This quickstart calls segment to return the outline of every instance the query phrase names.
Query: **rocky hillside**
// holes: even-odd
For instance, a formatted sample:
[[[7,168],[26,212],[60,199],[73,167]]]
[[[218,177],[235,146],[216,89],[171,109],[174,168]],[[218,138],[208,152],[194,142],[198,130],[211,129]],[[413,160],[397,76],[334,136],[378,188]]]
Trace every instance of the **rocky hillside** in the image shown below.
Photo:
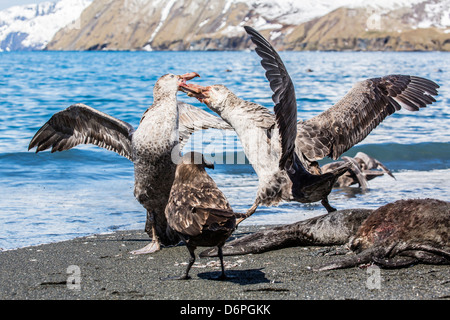
[[[390,11],[373,11],[366,8],[340,8],[324,16],[302,24],[294,28],[283,40],[284,49],[291,50],[360,50],[419,51],[435,50],[450,51],[450,28],[442,27],[440,20],[435,23],[424,19],[417,23],[418,16],[424,13],[422,4],[412,8],[418,12],[416,13],[409,8],[403,8]]]
[[[47,47],[48,50],[163,50],[212,50],[241,49],[245,47],[243,30],[241,26],[246,22],[250,24],[257,22],[257,18],[246,3],[220,0],[170,0],[166,1],[120,0],[96,0],[81,14],[81,26],[80,30],[64,29],[57,33]]]
[[[47,50],[240,50],[248,48],[250,44],[243,30],[242,25],[251,25],[259,30],[272,41],[278,49],[299,50],[441,50],[450,51],[450,1],[424,0],[402,0],[378,1],[376,6],[370,6],[367,0],[341,2],[337,1],[308,1],[270,0],[256,1],[226,0],[95,0],[81,15],[81,25],[79,29],[68,28],[60,30],[48,45]]]
[[[269,38],[278,50],[435,50],[450,51],[450,0],[301,0],[100,0],[92,0],[91,4],[85,8],[75,21],[60,29],[45,41],[47,50],[240,50],[247,49],[252,45],[243,31],[243,25],[251,25]],[[0,38],[2,29],[7,23],[2,23],[1,18],[4,11],[0,11]],[[71,1],[89,1],[87,0],[62,0],[61,3]],[[8,38],[21,36],[19,31]]]

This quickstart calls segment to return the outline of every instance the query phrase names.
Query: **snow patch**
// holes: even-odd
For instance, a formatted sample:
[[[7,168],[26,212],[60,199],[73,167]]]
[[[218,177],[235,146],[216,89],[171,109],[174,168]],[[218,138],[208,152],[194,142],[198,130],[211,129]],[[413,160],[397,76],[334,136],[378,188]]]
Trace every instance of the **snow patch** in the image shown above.
[[[446,0],[448,1],[443,1],[426,3],[424,8],[425,14],[418,23],[418,28],[428,28],[433,27],[442,28],[446,28],[450,26],[450,1]]]
[[[210,19],[207,19],[205,20],[198,25],[199,28],[203,27],[205,25],[209,22]]]
[[[283,32],[278,31],[274,31],[270,33],[270,40],[272,41],[276,39],[283,34],[281,33]]]
[[[169,0],[166,5],[161,11],[161,17],[158,25],[152,34],[148,42],[150,43],[152,42],[167,18],[173,5],[175,4],[176,0]]]
[[[267,20],[273,20],[275,19],[279,22],[284,24],[297,25],[329,13],[341,7],[358,8],[366,8],[383,9],[388,11],[404,7],[409,7],[427,0],[379,0],[375,1],[371,0],[341,0],[337,1],[333,0],[275,0],[255,0],[246,2],[254,8],[257,13],[261,15]],[[442,2],[449,2],[447,0]]]
[[[142,50],[147,51],[153,51],[153,50],[150,44],[146,44],[142,49]]]
[[[232,5],[234,1],[232,0],[227,0],[225,3],[224,7],[221,13],[221,14],[225,14],[229,9],[231,5]]]
[[[0,49],[4,51],[23,50],[42,50],[58,31],[63,27],[74,28],[80,27],[80,23],[78,19],[82,12],[93,0],[62,0],[58,2],[45,2],[37,4],[18,6],[14,6],[4,10],[0,11]]]

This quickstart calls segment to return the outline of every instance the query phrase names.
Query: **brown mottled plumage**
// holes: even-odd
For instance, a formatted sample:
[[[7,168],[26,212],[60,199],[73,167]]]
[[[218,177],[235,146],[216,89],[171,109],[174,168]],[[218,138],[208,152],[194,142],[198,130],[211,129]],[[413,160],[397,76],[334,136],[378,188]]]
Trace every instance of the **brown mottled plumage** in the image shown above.
[[[132,155],[131,138],[135,130],[130,124],[110,116],[93,108],[83,104],[77,103],[62,111],[56,113],[36,132],[29,145],[29,149],[36,147],[36,152],[43,151],[51,147],[51,152],[68,150],[80,144],[94,144],[98,146],[116,152],[132,161]]]
[[[177,166],[174,182],[170,193],[170,197],[165,212],[166,218],[169,225],[173,230],[177,231],[184,240],[190,253],[191,257],[185,275],[180,279],[189,279],[189,271],[195,260],[195,250],[197,246],[216,246],[218,247],[222,270],[221,278],[226,278],[225,274],[222,253],[222,247],[235,228],[236,224],[236,218],[239,214],[234,213],[224,194],[219,189],[214,181],[205,171],[205,167],[213,168],[212,165],[205,161],[202,154],[194,152],[189,152],[183,156],[181,163]]]
[[[168,74],[159,78],[154,87],[154,103],[145,112],[136,130],[129,124],[83,104],[75,104],[53,115],[38,131],[30,142],[29,149],[36,147],[36,153],[52,147],[52,152],[67,150],[81,144],[93,144],[114,151],[134,162],[135,176],[135,182],[134,195],[147,211],[147,219],[145,229],[152,238],[152,243],[140,250],[131,253],[150,253],[160,249],[160,241],[164,246],[178,243],[180,239],[174,231],[167,227],[164,211],[175,174],[176,166],[172,158],[175,152],[179,151],[194,130],[213,127],[221,129],[232,129],[224,121],[200,109],[177,101],[176,97],[178,90],[189,88],[185,81],[199,75],[193,72],[182,76]]]
[[[296,147],[310,161],[318,160],[328,156],[336,160],[343,153],[362,140],[388,116],[403,108],[410,111],[418,111],[435,101],[432,95],[437,95],[438,85],[430,80],[414,76],[404,75],[389,75],[379,78],[369,79],[356,83],[350,91],[335,105],[322,113],[308,120],[299,122],[296,140]]]

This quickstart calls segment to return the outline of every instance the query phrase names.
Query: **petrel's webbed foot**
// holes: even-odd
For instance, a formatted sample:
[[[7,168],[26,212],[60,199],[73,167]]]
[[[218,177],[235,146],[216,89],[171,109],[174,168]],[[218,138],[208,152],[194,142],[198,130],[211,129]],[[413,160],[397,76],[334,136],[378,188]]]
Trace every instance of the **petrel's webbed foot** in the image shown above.
[[[140,249],[135,250],[130,252],[132,254],[136,254],[134,255],[141,254],[148,254],[156,252],[160,250],[160,244],[158,240],[152,240],[151,243]]]
[[[153,225],[152,227],[152,239],[151,243],[142,248],[137,250],[131,251],[131,254],[148,254],[156,252],[160,250],[160,242],[158,236],[156,235],[156,231]]]

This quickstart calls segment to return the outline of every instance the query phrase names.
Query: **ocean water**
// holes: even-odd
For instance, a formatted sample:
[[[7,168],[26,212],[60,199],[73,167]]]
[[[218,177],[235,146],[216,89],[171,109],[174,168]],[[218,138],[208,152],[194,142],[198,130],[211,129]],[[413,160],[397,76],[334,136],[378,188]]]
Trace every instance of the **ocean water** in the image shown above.
[[[271,92],[258,58],[254,52],[14,52],[0,54],[0,248],[9,249],[64,240],[86,235],[129,229],[144,229],[145,211],[133,196],[133,164],[115,153],[93,146],[79,146],[68,151],[53,153],[28,151],[28,145],[35,132],[55,113],[74,103],[81,102],[130,123],[136,128],[143,113],[152,102],[152,88],[159,77],[167,73],[181,74],[196,70],[202,77],[194,82],[204,85],[224,84],[241,97],[272,109]],[[282,52],[281,55],[295,84],[299,118],[308,119],[336,103],[359,80],[396,73],[416,75],[431,79],[441,86],[436,103],[418,112],[401,111],[388,118],[363,141],[345,154],[352,157],[360,150],[378,159],[394,172],[396,180],[386,175],[370,181],[368,190],[364,191],[356,187],[334,189],[329,197],[330,203],[338,209],[353,208],[374,208],[399,199],[428,197],[449,200],[450,180],[450,54],[438,52],[417,53],[347,52]],[[215,170],[208,171],[228,198],[234,210],[244,212],[253,203],[257,187],[257,177],[249,164],[218,163]],[[243,224],[269,224],[290,223],[326,213],[320,204],[283,203],[276,207],[262,207]],[[236,135],[215,130],[195,134],[185,150],[207,151],[213,144],[219,144],[223,153],[240,153],[242,149]],[[179,99],[205,109],[199,102],[180,93]]]

